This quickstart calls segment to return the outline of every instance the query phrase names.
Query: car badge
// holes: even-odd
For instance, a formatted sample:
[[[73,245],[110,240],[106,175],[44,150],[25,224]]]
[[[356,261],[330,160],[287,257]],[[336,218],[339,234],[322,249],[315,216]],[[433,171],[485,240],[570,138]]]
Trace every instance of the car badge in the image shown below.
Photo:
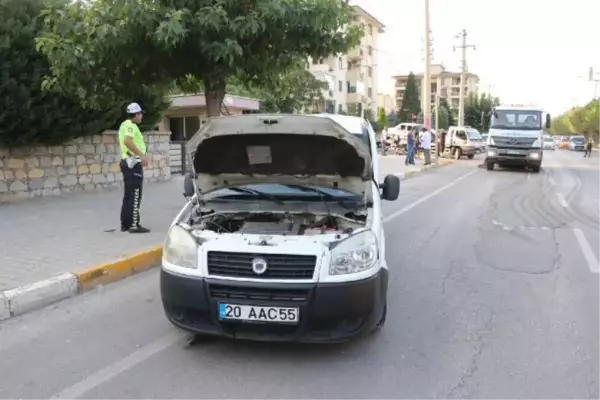
[[[264,274],[267,271],[268,265],[267,261],[263,258],[257,257],[252,260],[252,269],[255,274],[260,275]]]

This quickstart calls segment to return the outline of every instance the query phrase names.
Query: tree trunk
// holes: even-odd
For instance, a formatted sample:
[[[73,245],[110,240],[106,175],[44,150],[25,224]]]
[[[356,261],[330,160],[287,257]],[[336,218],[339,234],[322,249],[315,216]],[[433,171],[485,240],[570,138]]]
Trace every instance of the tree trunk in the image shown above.
[[[223,100],[225,96],[226,87],[225,78],[215,78],[213,79],[204,79],[206,105],[207,117],[216,117],[221,116],[221,108]]]

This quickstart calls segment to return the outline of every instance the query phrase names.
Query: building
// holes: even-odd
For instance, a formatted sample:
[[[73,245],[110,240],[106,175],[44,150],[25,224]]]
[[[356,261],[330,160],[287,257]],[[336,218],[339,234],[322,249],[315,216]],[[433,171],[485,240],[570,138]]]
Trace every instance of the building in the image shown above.
[[[365,29],[365,33],[359,45],[347,54],[333,56],[323,59],[309,59],[309,70],[316,78],[328,83],[328,88],[324,92],[324,103],[319,111],[334,113],[360,113],[363,106],[370,108],[375,116],[378,102],[378,73],[377,52],[379,40],[379,35],[383,33],[385,26],[378,20],[361,7],[352,5],[357,17],[356,24],[362,24]]]
[[[378,95],[378,108],[383,108],[385,111],[386,115],[388,115],[396,110],[396,106],[394,97],[392,95],[380,93]]]
[[[455,72],[447,71],[441,64],[435,64],[431,66],[431,107],[435,106],[436,93],[438,93],[438,86],[440,89],[439,94],[441,98],[445,98],[450,106],[452,110],[458,110],[459,106],[460,92],[460,72]],[[395,83],[395,97],[397,106],[401,105],[406,87],[406,83],[408,79],[408,75],[393,76]],[[464,94],[465,100],[471,93],[478,94],[479,77],[475,74],[471,73],[466,73],[465,80]],[[424,74],[414,74],[417,81],[418,90],[421,94],[422,109],[424,109],[423,86],[424,78]]]
[[[195,95],[177,95],[171,96],[172,103],[170,107],[164,112],[162,120],[158,123],[158,131],[171,131],[171,141],[182,141],[191,138],[208,119],[206,111],[206,100],[203,92]],[[222,110],[222,115],[238,115],[250,111],[259,111],[260,101],[255,99],[231,95],[226,95],[223,101]]]

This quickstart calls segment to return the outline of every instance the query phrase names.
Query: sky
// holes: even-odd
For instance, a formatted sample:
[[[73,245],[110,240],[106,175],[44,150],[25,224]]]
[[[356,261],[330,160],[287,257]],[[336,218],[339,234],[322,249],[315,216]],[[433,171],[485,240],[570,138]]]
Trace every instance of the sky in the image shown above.
[[[534,0],[430,0],[430,25],[433,53],[432,63],[444,65],[447,70],[458,71],[460,63],[460,50],[452,50],[461,41],[454,36],[463,29],[467,30],[467,42],[476,46],[475,50],[469,49],[467,55],[468,70],[480,76],[480,91],[489,91],[504,103],[537,104],[555,116],[579,104],[585,104],[594,97],[594,83],[587,80],[589,67],[595,67],[600,78],[600,0],[556,0],[552,1]],[[394,94],[392,76],[423,71],[425,17],[424,0],[354,0],[350,3],[359,5],[380,20],[387,27],[378,44],[379,92]]]

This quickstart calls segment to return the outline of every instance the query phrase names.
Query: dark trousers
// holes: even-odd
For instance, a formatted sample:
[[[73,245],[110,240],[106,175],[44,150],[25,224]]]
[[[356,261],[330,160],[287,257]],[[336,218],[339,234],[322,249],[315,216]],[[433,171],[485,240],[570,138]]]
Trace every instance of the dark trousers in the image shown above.
[[[121,210],[121,227],[130,228],[140,226],[140,214],[139,210],[142,198],[143,172],[142,164],[139,162],[134,165],[133,168],[129,168],[125,160],[121,160],[120,165],[121,171],[123,175],[124,187],[124,192]]]
[[[592,148],[590,147],[586,147],[584,155],[584,157],[591,157]]]

